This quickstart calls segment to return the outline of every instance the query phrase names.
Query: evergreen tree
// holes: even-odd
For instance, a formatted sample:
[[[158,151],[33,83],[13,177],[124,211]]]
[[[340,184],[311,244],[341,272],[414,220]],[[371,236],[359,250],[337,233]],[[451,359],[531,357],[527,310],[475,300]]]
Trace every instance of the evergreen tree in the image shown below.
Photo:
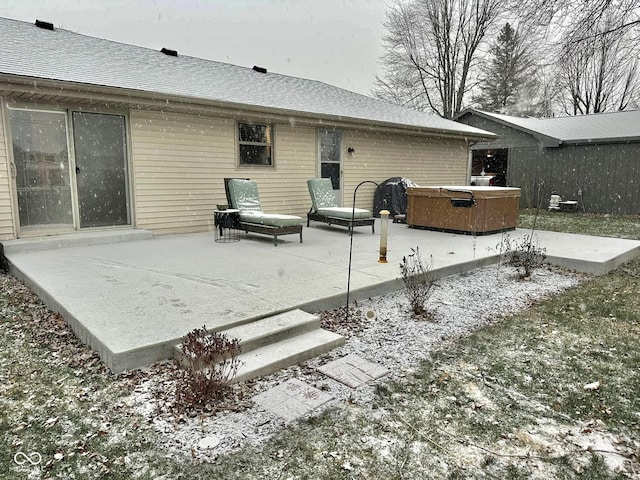
[[[483,68],[480,80],[480,95],[474,98],[480,109],[488,111],[509,114],[535,114],[538,106],[535,100],[536,94],[535,67],[519,34],[510,24],[506,23],[495,42],[491,46],[489,63]]]

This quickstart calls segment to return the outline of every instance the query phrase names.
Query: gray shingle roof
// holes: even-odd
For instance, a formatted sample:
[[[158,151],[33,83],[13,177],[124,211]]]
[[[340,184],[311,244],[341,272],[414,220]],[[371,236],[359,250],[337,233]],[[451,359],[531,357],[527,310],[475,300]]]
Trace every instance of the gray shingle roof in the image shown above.
[[[531,133],[543,135],[557,140],[561,143],[592,143],[605,141],[609,142],[616,141],[633,141],[640,140],[640,110],[549,118],[522,118],[480,111],[471,109],[467,112],[473,112],[486,117],[491,118],[501,123],[511,125]]]
[[[2,50],[0,57],[0,74],[6,74],[100,86],[179,97],[189,102],[210,101],[288,112],[296,112],[321,117],[455,134],[476,138],[494,138],[493,134],[432,115],[386,103],[321,82],[272,73],[259,73],[250,68],[180,55],[176,57],[166,55],[159,51],[78,34],[64,29],[46,30],[29,23],[4,18],[0,18],[0,43]]]

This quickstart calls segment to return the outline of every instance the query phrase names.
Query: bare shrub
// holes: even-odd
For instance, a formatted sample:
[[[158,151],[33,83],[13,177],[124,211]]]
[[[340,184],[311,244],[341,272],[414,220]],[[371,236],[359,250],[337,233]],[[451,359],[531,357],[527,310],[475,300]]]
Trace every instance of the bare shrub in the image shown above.
[[[523,236],[519,239],[512,239],[509,234],[504,235],[498,247],[500,251],[501,259],[518,270],[519,279],[528,279],[533,271],[541,266],[546,259],[546,248],[539,246],[537,237],[532,233]]]
[[[411,249],[411,254],[403,257],[400,265],[400,269],[405,286],[405,292],[414,315],[419,316],[428,316],[425,305],[434,282],[432,271],[433,259],[431,255],[429,263],[425,263],[422,258],[418,247]]]
[[[216,332],[209,333],[204,325],[203,327],[195,329],[182,338],[181,353],[178,364],[181,368],[177,370],[176,405],[182,408],[191,407],[204,407],[208,402],[221,399],[226,391],[230,388],[231,382],[236,374],[241,362],[238,357],[241,351],[238,339],[229,339],[225,334]]]

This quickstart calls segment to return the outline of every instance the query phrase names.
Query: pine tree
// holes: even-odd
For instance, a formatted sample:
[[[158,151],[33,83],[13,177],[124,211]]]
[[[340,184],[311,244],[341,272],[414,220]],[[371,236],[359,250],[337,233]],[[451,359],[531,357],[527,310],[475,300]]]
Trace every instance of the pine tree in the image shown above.
[[[490,60],[483,70],[480,85],[481,94],[475,98],[481,110],[511,114],[534,114],[537,106],[534,99],[536,91],[535,69],[527,50],[518,32],[513,29],[507,22],[502,29],[496,41],[492,44],[490,52]]]

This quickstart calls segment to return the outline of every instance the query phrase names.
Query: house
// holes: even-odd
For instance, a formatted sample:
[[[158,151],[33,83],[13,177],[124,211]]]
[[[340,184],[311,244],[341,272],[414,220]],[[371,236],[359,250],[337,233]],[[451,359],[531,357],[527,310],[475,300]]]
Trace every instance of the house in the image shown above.
[[[0,41],[4,48],[0,60],[0,240],[67,233],[91,229],[136,228],[163,234],[211,231],[215,206],[225,202],[224,177],[243,177],[258,180],[264,210],[303,216],[311,205],[305,180],[319,176],[331,178],[339,201],[349,205],[355,186],[362,180],[382,181],[393,176],[407,177],[422,185],[466,183],[469,173],[469,144],[494,138],[493,134],[469,126],[389,104],[317,81],[275,74],[262,67],[248,68],[185,56],[169,48],[153,50],[78,34],[41,21],[32,24],[0,17]],[[358,194],[358,206],[371,208],[375,188],[363,188]]]
[[[496,133],[500,137],[495,141],[482,141],[472,145],[472,175],[478,175],[484,170],[485,175],[505,174],[507,185],[521,187],[524,206],[547,206],[551,193],[556,192],[566,201],[576,201],[579,209],[588,212],[623,214],[640,214],[640,111],[629,111],[554,118],[521,118],[469,109],[462,112],[457,118],[459,122]]]

